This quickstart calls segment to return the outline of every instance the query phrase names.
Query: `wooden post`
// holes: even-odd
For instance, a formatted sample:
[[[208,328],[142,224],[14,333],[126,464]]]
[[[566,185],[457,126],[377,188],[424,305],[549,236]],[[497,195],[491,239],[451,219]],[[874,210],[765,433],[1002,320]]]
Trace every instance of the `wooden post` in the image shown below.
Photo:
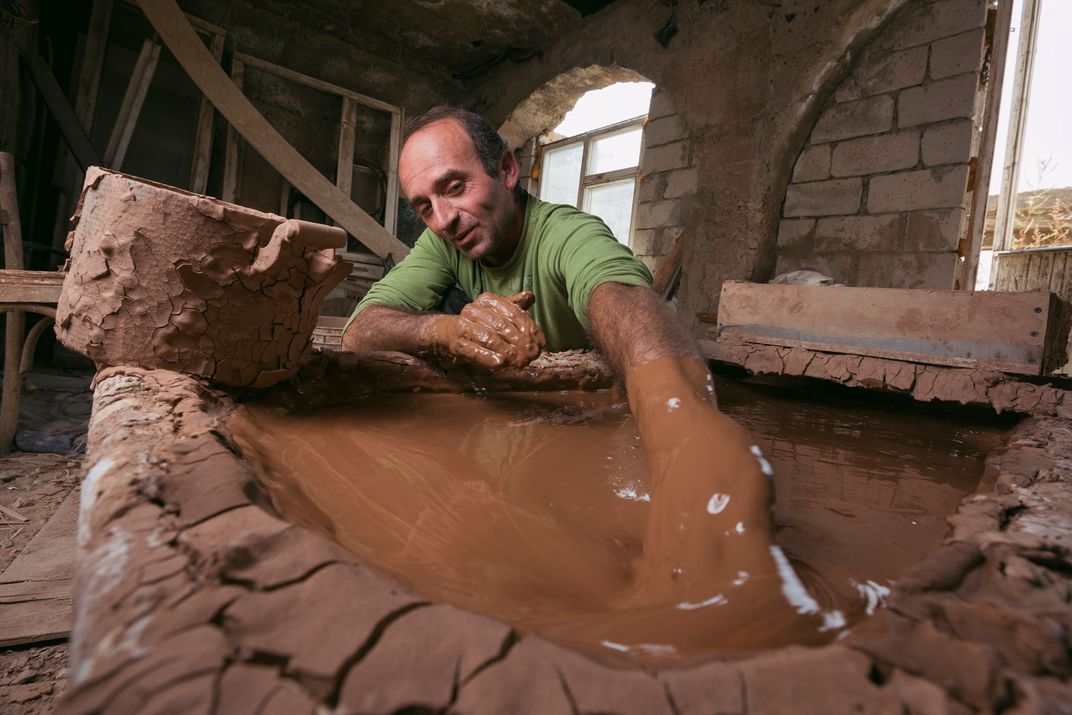
[[[202,96],[200,104],[197,127],[194,145],[194,155],[189,187],[191,191],[201,194],[205,193],[207,185],[212,144],[214,108],[206,96]],[[224,45],[224,36],[220,34],[212,34],[211,45],[211,53],[218,63],[222,60]]]
[[[159,60],[161,47],[152,37],[144,41],[121,104],[119,112],[104,155],[105,164],[117,170],[121,168],[127,150]]]
[[[195,83],[228,121],[282,176],[318,206],[339,225],[383,258],[391,254],[398,259],[408,254],[410,248],[390,234],[313,166],[276,130],[231,81],[201,41],[174,0],[138,0],[140,6],[164,42]]]
[[[5,344],[3,378],[3,392],[0,398],[0,455],[9,454],[16,429],[21,388],[20,365],[24,326],[24,314],[18,310],[5,313]],[[3,225],[3,235],[5,268],[9,270],[21,270],[23,265],[22,239],[14,171],[15,163],[13,154],[0,151],[0,221]]]

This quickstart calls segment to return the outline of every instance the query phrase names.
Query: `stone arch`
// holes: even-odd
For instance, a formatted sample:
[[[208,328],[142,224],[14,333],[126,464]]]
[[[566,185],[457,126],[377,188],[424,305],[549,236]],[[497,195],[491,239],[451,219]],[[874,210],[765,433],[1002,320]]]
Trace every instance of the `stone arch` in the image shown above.
[[[654,79],[632,69],[614,65],[589,65],[571,68],[546,81],[519,103],[507,116],[499,130],[510,146],[521,147],[556,126],[584,93],[619,82],[656,82],[648,112],[640,164],[640,180],[637,187],[634,229],[629,246],[654,274],[658,273],[664,258],[673,251],[683,232],[697,182],[689,136],[670,97]],[[531,151],[522,157],[522,171],[527,173],[536,157]]]
[[[534,90],[510,112],[500,127],[499,132],[511,147],[520,147],[532,137],[541,135],[556,126],[582,95],[591,90],[599,89],[618,82],[652,81],[632,69],[616,66],[589,65],[584,67],[575,67],[559,74]]]

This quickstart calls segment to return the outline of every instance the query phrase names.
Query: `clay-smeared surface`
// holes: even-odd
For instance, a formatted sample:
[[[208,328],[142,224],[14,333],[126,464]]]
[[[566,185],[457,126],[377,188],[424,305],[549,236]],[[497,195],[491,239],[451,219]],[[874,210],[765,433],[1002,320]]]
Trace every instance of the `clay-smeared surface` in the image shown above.
[[[870,408],[857,399],[833,407],[785,397],[783,389],[721,381],[718,391],[722,408],[745,424],[776,481],[778,539],[819,608],[805,619],[792,612],[779,577],[763,559],[725,569],[712,568],[697,576],[685,596],[668,601],[637,590],[635,568],[641,557],[653,491],[647,459],[628,407],[617,392],[583,393],[398,394],[363,397],[347,407],[290,409],[269,402],[244,405],[229,424],[282,514],[334,540],[366,562],[388,572],[432,600],[454,604],[605,658],[626,653],[648,662],[795,643],[823,643],[883,602],[897,576],[935,550],[946,530],[945,518],[980,479],[985,454],[1004,430],[992,424],[951,425],[939,417],[905,413],[887,406]],[[716,538],[737,543],[749,538],[737,516],[720,525],[733,500],[727,494],[711,494],[693,504],[675,505],[692,539]]]
[[[89,170],[68,247],[72,257],[57,310],[56,333],[65,345],[92,358],[98,367],[127,365],[150,369],[162,368],[198,375],[230,387],[265,387],[293,375],[311,355],[310,337],[323,299],[351,268],[330,249],[345,245],[346,235],[341,229],[271,215],[94,167]]]
[[[99,374],[85,466],[69,684],[59,713],[416,712],[573,714],[579,712],[630,714],[837,712],[1066,712],[1072,699],[1070,539],[1072,532],[1072,425],[1063,419],[1028,420],[1018,426],[1006,446],[991,453],[979,493],[964,500],[950,520],[954,531],[931,557],[904,572],[883,607],[836,643],[816,648],[789,647],[729,662],[710,662],[649,672],[607,667],[539,638],[449,606],[432,604],[370,571],[332,543],[272,516],[249,468],[235,453],[225,421],[233,403],[187,375],[129,368]],[[310,366],[314,373],[342,368],[348,375],[389,374],[394,388],[425,383],[445,390],[451,380],[429,368],[393,355],[359,356]],[[558,375],[574,374],[586,384],[607,374],[589,362],[571,360]],[[487,389],[517,385],[520,375],[482,382]]]

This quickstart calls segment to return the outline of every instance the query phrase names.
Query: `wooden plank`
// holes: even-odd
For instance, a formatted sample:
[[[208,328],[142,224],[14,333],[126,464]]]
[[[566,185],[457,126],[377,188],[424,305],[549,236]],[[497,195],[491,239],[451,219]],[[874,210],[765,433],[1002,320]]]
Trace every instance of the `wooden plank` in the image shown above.
[[[233,125],[228,124],[225,148],[223,176],[221,190],[221,200],[234,203],[236,199],[239,168],[239,161],[238,146],[239,136]],[[241,92],[244,82],[244,64],[233,59],[230,76],[232,81]]]
[[[988,202],[990,179],[993,168],[997,128],[1007,52],[1011,27],[1012,3],[999,3],[998,7],[988,9],[985,39],[986,44],[990,49],[990,65],[987,92],[980,130],[977,134],[978,146],[974,154],[976,158],[976,180],[968,216],[968,249],[964,261],[959,262],[957,274],[960,289],[973,290],[976,281],[985,225],[990,217]]]
[[[758,343],[956,366],[979,365],[1014,373],[1040,374],[1048,357],[1047,346],[1059,317],[1051,306],[1051,294],[1041,291],[1018,293],[778,285],[726,282],[723,286],[718,315],[718,335]]]
[[[66,497],[52,517],[32,539],[0,577],[0,647],[64,638],[69,634],[73,619],[72,596],[80,490],[76,488]]]
[[[358,93],[348,89],[250,55],[235,51],[234,58],[247,66],[254,67],[297,83],[302,84],[327,93],[347,97],[361,104],[390,113],[399,113],[399,108],[383,101]]]
[[[0,303],[40,303],[57,304],[62,287],[63,277],[62,273],[15,270],[0,270]]]
[[[384,228],[393,235],[396,233],[399,192],[398,164],[400,157],[400,148],[403,116],[401,111],[394,111],[391,116],[391,124],[385,209],[384,216]]]
[[[100,164],[100,160],[85,130],[77,118],[63,91],[58,84],[50,68],[41,58],[23,51],[20,47],[20,56],[30,75],[54,117],[64,139],[81,168],[85,170],[88,166]]]
[[[336,184],[341,191],[348,196],[351,196],[354,152],[358,105],[350,98],[343,97],[339,129],[336,177]]]
[[[118,115],[107,145],[104,156],[105,164],[114,169],[120,170],[123,162],[158,63],[162,47],[152,38],[144,41],[121,104]]]
[[[0,401],[0,455],[7,454],[10,450],[16,430],[21,392],[21,377],[19,372],[25,319],[21,312],[13,311],[6,314],[4,325],[5,330],[4,363]],[[6,268],[14,273],[23,274],[23,242],[16,184],[14,155],[0,151],[0,218],[3,222],[3,251]],[[0,299],[7,299],[7,295],[0,291]],[[25,301],[15,299],[10,302],[20,303]],[[11,294],[20,293],[12,289]]]
[[[408,254],[410,249],[364,212],[304,158],[260,113],[227,76],[200,40],[174,0],[139,0],[139,5],[170,50],[195,83],[251,146],[284,177],[339,225],[353,235],[362,243],[382,257],[393,255],[397,260]]]
[[[213,139],[213,127],[214,109],[207,97],[202,96],[199,107],[199,111],[194,144],[194,154],[190,177],[189,187],[191,191],[201,194],[206,192]],[[211,39],[211,53],[218,63],[222,60],[225,40],[223,34],[212,34]]]

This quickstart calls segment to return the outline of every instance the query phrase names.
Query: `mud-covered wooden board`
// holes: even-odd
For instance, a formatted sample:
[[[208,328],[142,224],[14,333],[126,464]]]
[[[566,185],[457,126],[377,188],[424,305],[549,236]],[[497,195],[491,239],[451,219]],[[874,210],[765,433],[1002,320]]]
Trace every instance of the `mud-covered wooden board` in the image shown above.
[[[1063,364],[1068,333],[1067,310],[1061,299],[1042,291],[1016,293],[756,284],[741,282],[724,283],[718,310],[717,335],[721,338],[735,338],[746,342],[956,366],[985,366],[1006,372],[1038,375]]]

